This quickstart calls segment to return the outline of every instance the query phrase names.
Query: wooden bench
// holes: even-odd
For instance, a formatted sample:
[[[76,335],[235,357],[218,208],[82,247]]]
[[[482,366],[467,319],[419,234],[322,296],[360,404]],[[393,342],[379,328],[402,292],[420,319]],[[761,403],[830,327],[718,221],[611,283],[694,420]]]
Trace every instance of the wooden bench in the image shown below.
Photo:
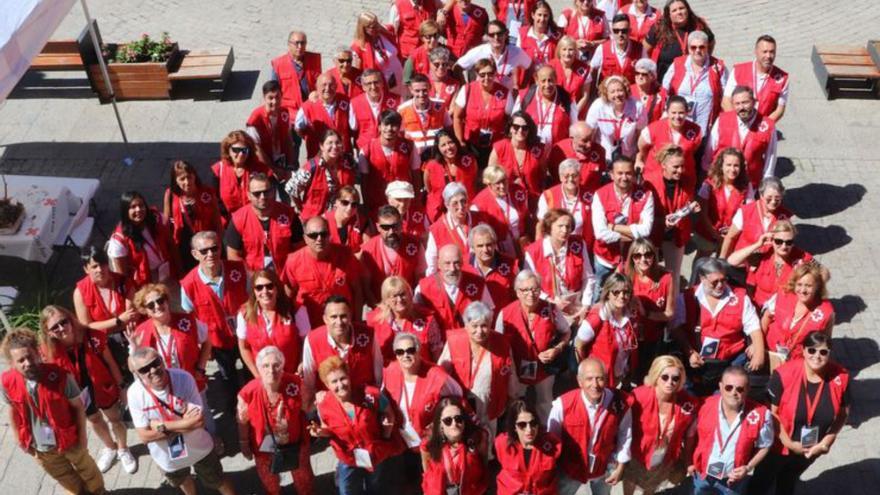
[[[58,41],[48,41],[41,52],[34,59],[30,67],[32,70],[47,71],[83,70],[85,68],[79,44],[76,40],[62,40]]]
[[[217,84],[221,93],[229,77],[234,61],[234,51],[232,46],[227,48],[208,50],[185,50],[182,54],[182,60],[177,70],[170,72],[168,78],[172,84],[187,81],[209,81]]]
[[[836,46],[814,46],[811,57],[815,74],[829,101],[840,96],[848,96],[866,98],[880,98],[880,69],[872,56],[877,56],[877,42],[869,42],[868,47]]]

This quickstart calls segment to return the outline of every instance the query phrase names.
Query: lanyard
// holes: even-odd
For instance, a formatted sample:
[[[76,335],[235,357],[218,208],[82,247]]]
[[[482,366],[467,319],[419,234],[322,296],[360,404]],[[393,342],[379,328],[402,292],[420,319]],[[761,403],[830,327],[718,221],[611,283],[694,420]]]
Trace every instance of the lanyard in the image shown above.
[[[595,421],[590,425],[591,427],[590,443],[587,450],[594,453],[598,445],[598,436],[600,432],[608,413],[603,404],[604,400],[604,393],[595,413]],[[587,418],[589,421],[589,414]]]
[[[812,311],[808,310],[802,317],[802,322],[799,327],[795,333],[789,335],[786,339],[786,348],[791,350],[793,346],[798,340],[810,319]],[[794,309],[791,317],[794,319]]]
[[[401,271],[399,268],[400,256],[399,252],[396,259],[397,263],[392,263],[387,253],[388,248],[384,245],[385,244],[380,242],[378,247],[383,264],[383,271],[385,276],[398,275]]]
[[[41,422],[49,424],[48,418],[48,414],[44,413],[39,407],[38,403],[34,402],[33,398],[31,395],[30,391],[26,390],[25,393],[26,399],[29,406],[32,410],[35,416],[39,418]],[[39,391],[39,383],[38,381],[35,388],[35,391],[38,395]]]
[[[688,34],[686,31],[683,37],[679,35],[679,30],[673,28],[673,31],[677,39],[682,55],[687,54],[687,38]]]
[[[521,1],[511,2],[509,5],[513,11],[515,20],[519,21],[523,21],[524,6],[525,0],[519,0]]]
[[[578,39],[589,39],[590,29],[589,30],[591,18],[589,14],[583,16],[579,15],[577,16],[578,24]],[[590,12],[592,14],[592,8]]]
[[[460,443],[458,449],[459,453],[458,457],[460,466],[455,466],[454,460],[449,446],[443,449],[443,457],[444,467],[448,479],[452,484],[455,477],[455,468],[459,469],[458,483],[455,485],[459,487],[463,486],[466,464],[466,447]]]
[[[596,119],[600,122],[609,123],[612,125],[612,142],[614,146],[617,146],[621,140],[622,130],[624,123],[628,120],[625,115],[624,115],[619,118],[604,118]]]
[[[539,128],[546,126],[544,125],[552,124],[556,107],[556,103],[555,99],[548,107],[543,104],[543,98],[538,98],[536,106],[537,114],[537,124]]]
[[[737,126],[734,130],[734,139],[735,147],[744,153],[747,147],[752,136],[751,125],[747,128],[745,139],[741,137],[739,127],[739,120],[737,117]]]
[[[194,227],[194,221],[190,216],[186,206],[187,206],[184,200],[184,196],[178,196],[179,206],[183,219],[185,223],[191,230],[195,230]],[[196,202],[194,201],[191,206],[192,206],[194,213],[196,208]]]
[[[815,395],[811,398],[808,392],[806,376],[804,378],[802,384],[806,409],[806,420],[807,426],[812,426],[812,422],[816,411],[820,402],[825,383],[824,379],[820,382]]]
[[[692,70],[687,71],[689,79],[690,90],[692,95],[696,95],[697,91],[697,87],[708,74],[709,66],[705,64],[700,70],[699,74],[695,74],[691,65],[690,69]]]
[[[458,170],[458,166],[456,163],[448,164],[444,157],[442,164],[444,174],[444,178],[445,184],[449,184],[449,183],[454,181],[458,181],[457,174]],[[453,165],[456,170],[452,171]]]
[[[459,224],[453,225],[450,221],[450,219],[448,212],[444,220],[444,224],[447,228],[454,243],[459,246],[463,253],[467,253],[468,251],[465,246],[463,240],[468,237],[468,226]],[[463,239],[459,233],[460,228],[464,234],[464,239]],[[470,220],[470,215],[468,212],[468,220]]]
[[[657,440],[658,444],[663,441],[667,434],[667,431],[674,422],[675,418],[675,412],[676,406],[673,402],[667,422],[659,429]],[[658,403],[658,425],[662,422],[662,418],[660,413],[661,409]]]
[[[174,405],[175,398],[173,394],[173,384],[169,376],[168,389],[168,403],[165,402],[158,398],[149,386],[144,385],[145,389],[155,403],[156,407],[164,421],[174,420],[176,415],[179,419],[184,414],[176,412]],[[178,402],[183,403],[182,399]],[[172,414],[168,414],[169,411]]]
[[[468,391],[472,390],[475,381],[476,375],[479,371],[480,366],[484,358],[486,353],[486,349],[481,346],[480,351],[477,357],[476,361],[476,365],[474,365],[474,360],[471,354],[472,352],[469,346],[469,363],[468,374],[466,382]]]
[[[507,60],[509,55],[509,50],[505,46],[503,55],[496,60],[493,53],[492,58],[496,63],[497,69],[496,78],[500,83],[505,75],[506,77],[505,69],[509,68],[507,64]]]
[[[167,367],[175,367],[173,364],[173,359],[175,352],[175,340],[173,331],[169,330],[167,346],[163,345],[161,337],[157,329],[154,327],[154,333],[155,343]]]
[[[413,106],[416,116],[416,121],[420,130],[422,134],[422,139],[429,140],[430,137],[428,132],[429,128],[426,128],[425,123],[422,118],[422,112]],[[430,122],[431,117],[430,113],[432,102],[428,101],[428,108],[424,112],[426,121]]]
[[[724,453],[730,442],[742,424],[742,412],[738,416],[739,420],[735,426],[731,430],[725,439],[722,442],[721,427],[720,420],[715,432],[716,441],[719,446],[719,456],[723,457]]]

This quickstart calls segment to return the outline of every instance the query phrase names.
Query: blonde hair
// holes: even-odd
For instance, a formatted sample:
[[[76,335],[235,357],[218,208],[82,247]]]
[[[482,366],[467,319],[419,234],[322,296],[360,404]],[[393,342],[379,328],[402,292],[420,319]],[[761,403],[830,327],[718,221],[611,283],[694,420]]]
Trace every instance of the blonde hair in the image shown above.
[[[577,49],[577,43],[575,39],[570,36],[565,35],[558,41],[555,53],[557,59],[561,58],[561,49],[571,47]]]
[[[392,314],[390,307],[385,302],[392,294],[402,289],[405,291],[410,302],[410,306],[412,309],[413,296],[413,292],[411,287],[405,279],[399,276],[390,276],[385,279],[381,285],[380,294],[382,302],[380,303],[382,320],[387,320]]]
[[[794,293],[795,287],[798,281],[805,276],[812,275],[816,285],[816,295],[819,300],[827,299],[827,281],[830,275],[827,269],[814,260],[808,262],[799,264],[794,268],[784,286],[784,290],[790,293]]]
[[[51,335],[47,327],[49,319],[55,316],[59,315],[68,320],[73,331],[74,339],[77,340],[84,335],[86,328],[81,324],[72,311],[60,306],[54,305],[48,305],[41,310],[39,317],[40,340],[47,359],[51,361],[55,354],[55,347],[57,344],[57,339]]]
[[[483,184],[488,185],[494,184],[498,182],[503,178],[507,178],[507,172],[501,167],[497,165],[490,165],[483,171],[482,176],[482,180]]]
[[[168,288],[165,284],[157,283],[151,283],[143,286],[135,293],[133,300],[133,304],[136,310],[142,314],[146,314],[146,306],[145,306],[147,295],[154,292],[167,299],[169,298],[169,292]]]
[[[625,77],[616,75],[605,78],[598,88],[599,94],[604,102],[609,103],[608,94],[610,84],[618,83],[622,85],[627,99],[630,97],[630,83]]]
[[[371,12],[365,11],[358,15],[355,31],[354,41],[362,48],[366,47],[367,39],[366,28],[374,23],[380,24],[380,32],[386,31],[382,27],[377,15]]]
[[[773,234],[780,233],[790,233],[794,236],[798,235],[797,234],[797,230],[793,223],[787,219],[782,219],[773,223],[770,227],[768,231]]]
[[[685,384],[686,373],[683,363],[677,357],[669,355],[662,355],[655,358],[644,380],[644,384],[648,386],[655,387],[663,371],[667,368],[673,367],[679,370],[681,377],[678,383],[676,391],[682,390]]]

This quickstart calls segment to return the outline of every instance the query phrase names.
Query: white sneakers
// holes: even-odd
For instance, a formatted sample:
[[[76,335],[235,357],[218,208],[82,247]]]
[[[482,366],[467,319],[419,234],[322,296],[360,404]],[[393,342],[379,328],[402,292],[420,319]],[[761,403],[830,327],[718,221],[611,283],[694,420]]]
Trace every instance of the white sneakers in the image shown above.
[[[100,450],[98,458],[96,462],[97,466],[102,473],[106,473],[112,466],[117,457],[117,453],[115,450],[105,447]]]
[[[121,464],[123,468],[128,474],[132,474],[136,472],[138,468],[137,460],[133,456],[128,449],[122,449],[117,452],[117,457]]]

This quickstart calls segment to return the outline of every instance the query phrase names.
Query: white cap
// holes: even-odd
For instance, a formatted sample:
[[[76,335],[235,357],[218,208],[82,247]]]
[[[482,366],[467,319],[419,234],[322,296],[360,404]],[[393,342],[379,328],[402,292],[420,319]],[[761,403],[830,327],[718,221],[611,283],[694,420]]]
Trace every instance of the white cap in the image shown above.
[[[413,185],[405,181],[393,181],[387,185],[385,192],[387,197],[397,199],[411,199],[415,197]]]

